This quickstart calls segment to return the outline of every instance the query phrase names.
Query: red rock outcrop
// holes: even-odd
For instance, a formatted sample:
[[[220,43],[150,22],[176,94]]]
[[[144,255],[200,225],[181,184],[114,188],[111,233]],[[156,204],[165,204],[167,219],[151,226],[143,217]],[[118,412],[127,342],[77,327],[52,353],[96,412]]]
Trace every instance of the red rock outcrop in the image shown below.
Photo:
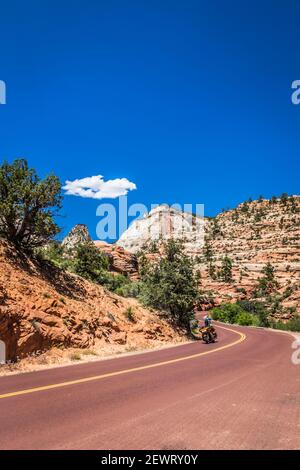
[[[123,248],[114,244],[110,244],[103,241],[94,241],[95,246],[102,252],[109,257],[110,265],[110,270],[113,272],[125,275],[127,275],[132,279],[138,279],[138,261],[136,255],[127,251]]]

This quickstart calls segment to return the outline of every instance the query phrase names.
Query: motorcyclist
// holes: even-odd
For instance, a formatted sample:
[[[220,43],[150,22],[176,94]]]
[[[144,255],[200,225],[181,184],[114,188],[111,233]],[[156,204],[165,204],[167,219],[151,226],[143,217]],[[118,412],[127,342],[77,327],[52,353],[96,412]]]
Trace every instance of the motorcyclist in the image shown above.
[[[212,325],[212,318],[208,312],[204,317],[204,321],[205,327],[211,327]]]
[[[208,334],[209,340],[209,341],[204,340],[207,342],[215,342],[215,340],[217,337],[217,335],[214,327],[212,324],[213,321],[212,318],[208,312],[204,317],[204,324],[205,324],[204,328],[206,332],[206,337]]]

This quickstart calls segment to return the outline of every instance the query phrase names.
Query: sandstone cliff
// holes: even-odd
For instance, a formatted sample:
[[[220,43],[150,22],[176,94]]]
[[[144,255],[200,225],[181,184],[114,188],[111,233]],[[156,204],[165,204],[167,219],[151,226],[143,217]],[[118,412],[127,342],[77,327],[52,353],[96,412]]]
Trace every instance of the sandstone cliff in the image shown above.
[[[275,275],[279,284],[278,293],[282,298],[282,306],[287,309],[284,314],[288,318],[293,310],[300,312],[300,197],[294,197],[285,202],[278,199],[271,201],[263,199],[247,203],[240,204],[236,209],[227,211],[218,215],[215,219],[207,221],[205,243],[204,249],[194,253],[200,255],[200,267],[202,274],[202,286],[207,292],[212,290],[216,303],[250,297],[262,270],[269,261],[275,269]],[[213,279],[209,272],[209,266],[214,265],[217,270],[220,266],[225,254],[232,260],[233,284],[223,283]],[[277,316],[281,316],[279,310]]]
[[[121,274],[129,276],[133,280],[138,278],[138,262],[137,258],[134,254],[127,251],[123,248],[114,244],[110,244],[99,240],[94,242],[95,246],[103,253],[108,256],[110,264],[110,271]]]

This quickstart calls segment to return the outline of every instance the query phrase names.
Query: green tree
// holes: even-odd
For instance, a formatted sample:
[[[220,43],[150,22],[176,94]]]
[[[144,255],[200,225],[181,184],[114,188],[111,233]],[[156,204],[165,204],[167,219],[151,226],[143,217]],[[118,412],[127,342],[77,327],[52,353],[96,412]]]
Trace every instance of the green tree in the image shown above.
[[[275,270],[271,263],[269,262],[263,267],[262,272],[264,275],[267,281],[272,282],[275,280]]]
[[[220,279],[227,283],[231,283],[233,279],[232,274],[232,260],[226,255],[222,260],[222,264],[219,274]]]
[[[197,282],[197,275],[194,270],[194,261],[183,252],[183,242],[171,239],[164,244],[164,256],[159,260],[154,262],[150,262],[144,259],[141,271],[141,277],[143,285],[142,294],[142,299],[145,304],[159,309],[167,311],[180,323],[186,325],[193,316],[193,308],[198,298],[199,293]]]
[[[249,211],[249,204],[246,202],[244,202],[241,207],[241,212],[246,213],[250,212]]]
[[[210,262],[208,270],[209,275],[214,281],[217,277],[216,268],[214,264],[211,262]]]
[[[269,294],[277,289],[279,285],[278,282],[275,277],[275,272],[274,268],[270,262],[269,262],[262,268],[262,273],[264,276],[258,279],[257,287],[254,291],[254,296],[257,297],[261,297]]]
[[[156,240],[153,240],[149,243],[147,251],[150,253],[157,253],[159,252],[159,248],[158,244]]]
[[[61,194],[61,184],[58,178],[54,175],[49,175],[43,180],[40,179],[34,169],[30,169],[26,160],[22,159],[17,159],[11,164],[4,162],[0,167],[0,236],[12,242],[17,248],[29,251],[45,244],[59,233],[60,229],[54,221],[54,217],[61,206],[62,197]]]
[[[221,235],[221,230],[219,225],[217,219],[213,219],[212,227],[211,228],[212,238],[214,239],[216,236]]]
[[[74,263],[74,271],[79,275],[91,281],[95,282],[104,283],[104,279],[109,266],[109,262],[107,257],[91,243],[87,243],[77,246],[76,253]]]
[[[281,200],[282,205],[286,205],[288,201],[288,197],[289,197],[287,193],[283,192],[285,193],[282,193],[280,197],[280,202]]]
[[[203,254],[204,258],[207,263],[212,263],[213,259],[213,251],[212,246],[208,238],[205,238],[205,242],[203,250]]]
[[[290,209],[291,213],[297,213],[298,211],[297,202],[296,204],[296,200],[292,195],[290,198]]]
[[[231,217],[233,222],[237,222],[239,218],[239,214],[237,210],[238,209],[234,209],[232,212],[232,216]]]

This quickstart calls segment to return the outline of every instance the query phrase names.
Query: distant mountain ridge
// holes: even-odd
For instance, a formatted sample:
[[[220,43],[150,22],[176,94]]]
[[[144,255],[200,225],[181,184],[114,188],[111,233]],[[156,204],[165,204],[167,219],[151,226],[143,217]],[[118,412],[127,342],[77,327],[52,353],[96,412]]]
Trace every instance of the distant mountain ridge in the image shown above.
[[[131,226],[122,235],[116,244],[134,253],[147,249],[153,238],[149,237],[149,231],[154,234],[164,233],[163,225],[167,221],[172,228],[162,240],[172,237],[177,238],[178,231],[176,227],[177,220],[191,223],[184,232],[186,252],[198,260],[198,268],[201,273],[201,289],[207,297],[207,307],[224,302],[229,302],[241,299],[247,299],[252,293],[263,268],[269,261],[272,265],[280,286],[278,296],[283,298],[281,304],[285,310],[278,312],[278,318],[291,317],[293,311],[300,313],[300,197],[283,195],[281,198],[263,199],[241,203],[234,209],[222,212],[214,218],[203,218],[197,230],[193,230],[190,217],[185,214],[180,215],[174,210],[161,206],[152,211],[144,218],[133,222]],[[221,281],[212,274],[220,269],[225,254],[229,257],[232,263],[232,270],[233,282],[229,284]]]

